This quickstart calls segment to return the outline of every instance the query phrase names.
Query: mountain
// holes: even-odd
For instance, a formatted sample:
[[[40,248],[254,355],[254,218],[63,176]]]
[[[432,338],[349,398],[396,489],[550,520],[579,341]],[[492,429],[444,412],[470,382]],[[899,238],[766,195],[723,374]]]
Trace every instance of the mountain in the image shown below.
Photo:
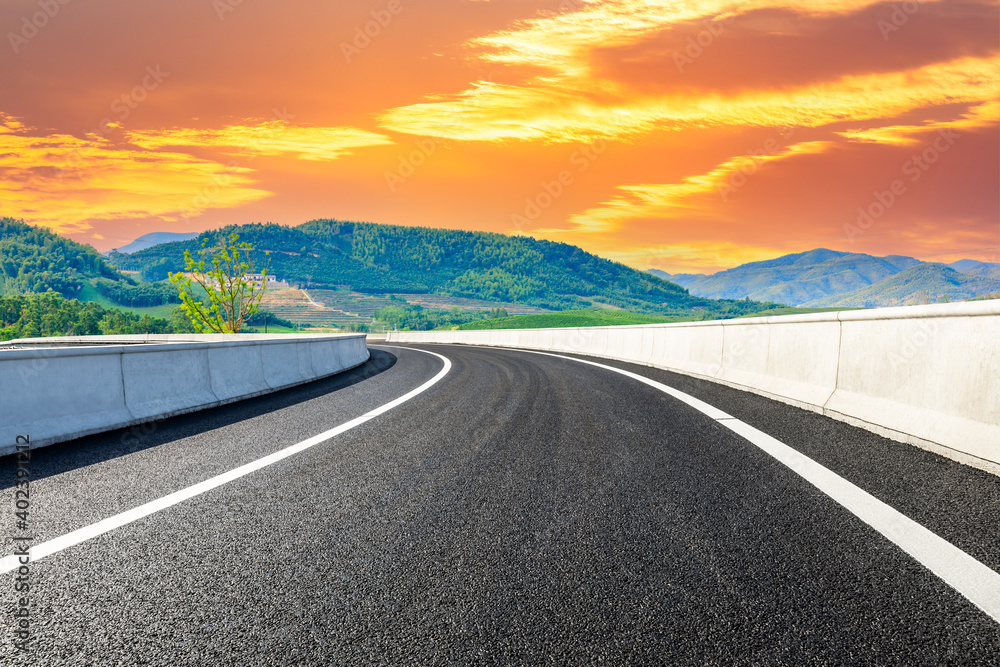
[[[184,251],[195,254],[204,240],[210,243],[234,231],[258,250],[268,252],[269,273],[293,284],[322,288],[343,287],[366,293],[432,293],[531,305],[554,310],[607,306],[654,314],[698,313],[719,317],[758,312],[764,305],[751,302],[719,301],[692,296],[682,287],[567,244],[499,234],[327,220],[316,220],[294,227],[256,223],[206,232],[195,239],[158,245],[131,254],[111,253],[109,261],[121,269],[140,271],[146,279],[162,279],[168,272],[184,270]]]
[[[787,255],[771,260],[750,263],[713,274],[673,274],[651,269],[653,274],[686,287],[693,295],[714,298],[738,299],[748,297],[753,300],[778,302],[813,307],[821,305],[840,306],[884,305],[944,297],[951,290],[953,299],[968,298],[993,291],[988,279],[1000,277],[1000,265],[964,260],[949,266],[939,265],[963,275],[963,268],[987,281],[972,282],[934,271],[917,271],[904,275],[900,282],[885,282],[896,276],[929,264],[911,257],[895,255],[877,257],[865,254],[841,252],[821,248],[806,252]],[[887,292],[881,301],[875,296],[879,289],[867,290],[882,284]],[[901,289],[912,289],[912,294],[903,295]],[[858,295],[852,302],[849,295]]]
[[[132,242],[113,251],[123,254],[128,254],[164,243],[189,240],[197,237],[198,233],[153,232],[144,235],[132,241]]]
[[[959,301],[990,293],[1000,293],[1000,279],[972,275],[959,272],[943,264],[935,263],[921,263],[865,288],[816,300],[803,305],[810,307],[871,307],[913,305],[948,300]]]
[[[947,265],[950,268],[961,273],[992,278],[1000,278],[1000,263],[987,263],[975,260],[964,259]]]
[[[764,300],[796,305],[835,294],[848,292],[868,286],[895,274],[907,265],[906,258],[879,258],[868,255],[839,252],[826,249],[815,249],[807,252],[792,254],[770,260],[750,263],[710,275],[679,275],[665,278],[688,288],[692,294],[711,298]]]

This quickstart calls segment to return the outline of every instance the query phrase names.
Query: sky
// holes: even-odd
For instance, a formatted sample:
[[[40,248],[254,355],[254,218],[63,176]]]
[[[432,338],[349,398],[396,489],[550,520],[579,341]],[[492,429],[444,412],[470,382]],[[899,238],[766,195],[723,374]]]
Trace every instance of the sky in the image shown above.
[[[512,233],[565,242],[640,269],[703,273],[819,247],[947,262],[963,258],[1000,262],[1000,2],[873,2],[866,0],[694,0],[169,0],[0,0],[0,214],[51,228],[105,252],[152,231],[193,232],[252,221],[294,225],[320,218]]]

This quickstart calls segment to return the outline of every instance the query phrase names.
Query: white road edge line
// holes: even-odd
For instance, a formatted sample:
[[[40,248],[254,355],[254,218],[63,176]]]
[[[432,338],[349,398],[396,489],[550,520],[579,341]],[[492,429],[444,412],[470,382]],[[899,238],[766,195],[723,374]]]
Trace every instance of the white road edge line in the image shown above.
[[[261,458],[129,510],[31,547],[26,562],[19,561],[25,556],[9,555],[0,560],[0,573],[6,573],[101,535],[199,495],[306,450],[354,428],[403,404],[432,387],[447,375],[452,367],[451,361],[445,356],[425,350],[416,350],[440,358],[445,366],[432,378],[415,389],[365,414],[317,435]]]
[[[635,373],[603,364],[568,356],[518,348],[503,348],[517,351],[565,359],[612,371],[647,384],[693,407],[750,442],[789,468],[880,533],[974,604],[994,620],[1000,623],[1000,575],[964,551],[837,474],[782,442],[702,401],[668,386]]]

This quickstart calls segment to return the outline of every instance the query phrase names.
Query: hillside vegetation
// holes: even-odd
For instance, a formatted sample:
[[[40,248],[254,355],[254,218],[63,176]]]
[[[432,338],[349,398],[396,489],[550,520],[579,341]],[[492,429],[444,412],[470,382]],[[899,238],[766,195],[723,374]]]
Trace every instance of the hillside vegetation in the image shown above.
[[[53,292],[69,298],[83,297],[91,287],[115,304],[136,307],[147,307],[179,302],[176,290],[169,284],[140,284],[107,264],[104,258],[92,247],[72,241],[45,229],[31,226],[11,218],[0,218],[0,296]]]
[[[93,278],[104,278],[116,280],[121,277],[92,247],[80,244],[41,228],[33,227],[11,218],[0,218],[0,273],[2,280],[1,295],[36,293],[51,291],[67,296],[73,296],[82,289],[84,283]]]
[[[148,280],[164,279],[168,272],[182,270],[184,250],[196,251],[206,235],[212,239],[235,231],[261,251],[259,261],[269,263],[269,273],[300,287],[327,289],[342,288],[369,294],[411,293],[434,294],[527,305],[550,310],[580,309],[603,305],[651,314],[690,315],[696,308],[715,317],[731,317],[761,310],[762,304],[744,301],[719,301],[691,296],[684,288],[651,275],[586,252],[575,246],[524,237],[487,233],[320,220],[293,227],[265,224],[250,224],[211,231],[193,240],[159,245],[127,255],[111,253],[108,260],[120,269],[139,271]]]
[[[148,333],[190,333],[192,329],[188,320],[179,309],[175,309],[170,319],[159,318],[146,315],[140,316],[134,313],[115,308],[107,309],[97,303],[66,299],[54,291],[43,294],[21,295],[0,297],[0,340],[43,337]]]

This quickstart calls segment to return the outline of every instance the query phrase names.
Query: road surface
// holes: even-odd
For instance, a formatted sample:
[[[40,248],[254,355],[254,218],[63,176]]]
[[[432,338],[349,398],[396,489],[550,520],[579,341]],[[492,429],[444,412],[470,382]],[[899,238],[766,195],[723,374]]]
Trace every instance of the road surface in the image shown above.
[[[51,553],[28,566],[28,651],[15,649],[18,569],[3,574],[5,610],[0,663],[35,665],[561,664],[842,665],[999,664],[1000,624],[961,592],[825,492],[725,424],[653,386],[590,363],[520,351],[448,346],[377,346],[369,364],[343,375],[229,406],[36,450],[30,462],[30,511],[26,531],[15,526],[15,458],[0,460],[0,502],[8,557],[28,532]],[[675,388],[788,445],[802,461],[819,464],[942,538],[988,572],[1000,570],[1000,478],[817,415],[704,381],[628,364],[598,360]]]

